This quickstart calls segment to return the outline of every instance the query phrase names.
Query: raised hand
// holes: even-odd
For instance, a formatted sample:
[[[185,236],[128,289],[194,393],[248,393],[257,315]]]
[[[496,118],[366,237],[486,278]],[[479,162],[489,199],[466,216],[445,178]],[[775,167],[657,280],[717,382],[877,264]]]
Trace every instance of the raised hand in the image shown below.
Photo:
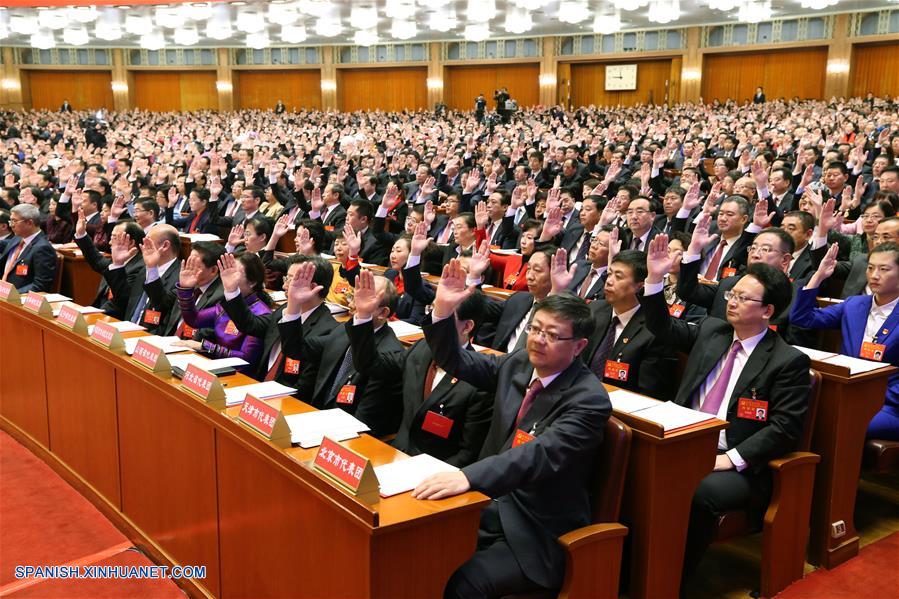
[[[353,303],[355,311],[355,317],[362,319],[370,319],[379,310],[382,297],[382,293],[378,293],[375,284],[374,276],[368,269],[362,269],[356,279]]]
[[[110,246],[112,263],[117,266],[122,266],[129,260],[138,253],[138,247],[129,247],[128,238],[126,237],[121,239],[116,238],[110,241]]]
[[[394,185],[390,185],[386,190],[379,206],[385,210],[389,210],[393,208],[399,195],[399,189]]]
[[[812,181],[814,177],[814,166],[810,164],[805,169],[803,173],[799,187],[806,189]]]
[[[700,193],[700,185],[698,181],[693,183],[685,195],[682,207],[684,209],[691,212],[698,206],[701,200]],[[720,184],[716,183],[720,187]]]
[[[758,189],[768,188],[768,173],[762,166],[760,162],[757,160],[752,162],[751,170]]]
[[[427,235],[429,226],[426,222],[421,222],[416,225],[410,245],[410,256],[420,256],[427,248],[430,242],[430,241]]]
[[[577,267],[577,263],[573,263],[569,269],[567,262],[567,251],[563,248],[559,248],[555,253],[552,258],[550,266],[551,288],[551,293],[556,294],[566,290],[570,285]]]
[[[541,235],[539,239],[540,242],[550,242],[561,232],[563,227],[561,209],[557,206],[546,210],[546,219],[544,223]]]
[[[75,227],[75,236],[80,237],[86,234],[86,219],[83,210],[79,209]]]
[[[516,186],[513,190],[511,196],[511,207],[517,210],[524,205],[526,197],[525,196],[525,187],[521,186]]]
[[[434,177],[427,177],[421,186],[420,193],[426,196],[431,194],[434,192],[436,181]]]
[[[321,188],[315,187],[312,192],[311,204],[311,208],[313,212],[321,213],[324,208],[324,201],[323,203]]]
[[[561,208],[561,187],[554,187],[549,190],[547,195],[546,208],[547,212],[553,208]]]
[[[311,237],[309,230],[305,227],[301,226],[297,230],[295,238],[295,245],[296,253],[303,255],[316,255],[315,246],[314,242]]]
[[[818,228],[817,237],[826,237],[829,232],[838,226],[837,215],[835,212],[835,198],[830,198],[821,205],[817,205],[814,214],[818,221]]]
[[[354,230],[350,224],[346,223],[343,230],[343,238],[348,248],[348,256],[352,258],[358,258],[361,250],[362,243],[360,234]]]
[[[669,255],[668,248],[668,235],[662,234],[656,236],[650,241],[647,254],[647,271],[646,284],[656,284],[662,282],[664,278],[670,271],[676,259],[675,255]]]
[[[287,290],[287,306],[284,310],[284,314],[294,315],[299,314],[303,311],[302,307],[306,305],[311,301],[316,299],[318,295],[323,289],[321,285],[317,285],[313,280],[315,272],[315,264],[311,262],[305,262],[300,264]]]
[[[620,238],[620,231],[616,226],[610,233],[609,237],[608,248],[607,265],[610,266],[621,249],[622,245],[622,241]]]
[[[203,265],[201,259],[194,255],[190,255],[187,260],[182,260],[181,269],[179,275],[179,286],[188,289],[195,288],[198,284]]]
[[[700,217],[694,229],[687,252],[693,255],[700,255],[702,250],[718,240],[718,234],[710,235],[709,230],[712,220],[711,215],[703,213]]]
[[[477,189],[480,184],[480,173],[479,169],[475,168],[468,173],[464,188],[464,193],[468,194],[472,193]]]
[[[178,193],[176,188],[177,187],[173,186],[169,188],[167,195],[167,208],[174,208],[177,202],[178,197]]]
[[[239,246],[244,240],[245,236],[245,232],[243,224],[239,224],[231,228],[228,236],[227,243],[229,246],[234,247]]]
[[[600,217],[599,224],[602,226],[608,225],[614,222],[619,213],[618,207],[619,203],[617,198],[610,198],[603,209]]]
[[[423,217],[423,222],[427,225],[428,229],[432,225],[436,218],[436,212],[432,201],[428,200],[425,204],[424,208]]]
[[[448,264],[444,266],[433,304],[432,314],[434,318],[441,319],[452,316],[457,307],[474,292],[476,286],[466,286],[466,275],[459,260],[454,258]]]
[[[232,293],[238,290],[240,279],[240,271],[237,265],[237,261],[234,255],[226,252],[218,261],[219,276],[222,282],[223,287],[226,292]]]
[[[480,278],[490,265],[489,252],[489,245],[487,240],[484,240],[474,252],[469,260],[468,276],[472,279]]]
[[[114,220],[119,219],[126,209],[126,204],[124,195],[118,195],[115,199],[110,207],[110,217]]]
[[[821,283],[831,276],[834,272],[837,261],[837,256],[839,249],[838,244],[833,243],[820,263],[818,268],[812,276],[807,284],[807,288],[814,289],[820,287]]]
[[[279,239],[285,235],[291,228],[292,223],[291,222],[289,213],[285,213],[279,217],[275,224],[272,234],[272,239]]]
[[[495,191],[499,184],[497,180],[497,176],[495,172],[493,172],[488,176],[485,190],[487,195],[491,194]]]
[[[141,245],[141,250],[146,268],[150,268],[157,267],[160,263],[161,258],[162,258],[160,249],[150,236],[146,236]]]
[[[486,229],[489,222],[489,214],[487,208],[486,202],[483,201],[478,203],[475,207],[475,216],[476,224],[477,228],[482,229]]]
[[[776,214],[776,212],[767,213],[768,203],[767,199],[761,199],[755,204],[753,215],[753,223],[763,229],[769,227],[773,218]]]
[[[217,175],[212,177],[212,180],[210,184],[210,200],[214,201],[213,198],[218,199],[219,195],[222,193],[223,189],[220,176]]]

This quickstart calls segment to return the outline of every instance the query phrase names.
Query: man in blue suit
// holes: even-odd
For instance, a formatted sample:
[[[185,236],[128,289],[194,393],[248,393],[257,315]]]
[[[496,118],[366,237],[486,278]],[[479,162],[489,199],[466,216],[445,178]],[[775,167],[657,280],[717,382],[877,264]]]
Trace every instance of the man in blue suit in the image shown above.
[[[791,321],[799,326],[815,329],[841,328],[842,338],[840,353],[899,366],[899,312],[895,309],[899,299],[899,244],[884,243],[875,247],[868,256],[867,281],[873,295],[857,295],[848,297],[841,303],[817,309],[816,299],[819,285],[833,273],[837,263],[836,256],[838,249],[834,244],[805,288],[799,291],[791,313]],[[892,375],[889,380],[884,405],[869,425],[867,436],[872,439],[899,440],[899,373]]]
[[[50,292],[55,279],[56,269],[56,253],[52,246],[40,230],[40,212],[35,206],[28,204],[19,204],[10,210],[10,224],[14,237],[6,240],[4,245],[0,246],[0,280],[11,283],[21,293],[34,292]]]

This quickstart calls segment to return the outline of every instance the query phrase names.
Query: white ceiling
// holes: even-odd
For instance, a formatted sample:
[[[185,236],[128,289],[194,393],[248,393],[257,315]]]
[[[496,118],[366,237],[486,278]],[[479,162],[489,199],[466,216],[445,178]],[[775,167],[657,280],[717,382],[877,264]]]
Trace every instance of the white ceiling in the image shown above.
[[[467,25],[485,25],[491,37],[535,36],[593,32],[595,15],[620,16],[621,30],[713,24],[765,18],[763,11],[770,6],[771,18],[872,10],[898,5],[899,0],[665,0],[290,0],[274,2],[251,1],[246,2],[177,4],[157,6],[80,7],[73,12],[62,9],[19,8],[0,9],[0,38],[4,45],[44,47],[82,45],[116,47],[198,47],[343,44],[401,41],[413,31],[403,34],[402,27],[415,29],[410,41],[439,41],[465,39]],[[655,17],[658,9],[671,11],[671,3],[679,4],[679,17],[666,24]],[[339,20],[341,32],[331,36],[323,35],[322,25]],[[518,16],[520,29],[509,30],[506,18],[511,12]],[[364,42],[354,37],[361,27],[376,38]],[[565,22],[566,16],[576,14],[580,6],[584,18],[577,23]],[[123,35],[115,38],[116,22]],[[450,14],[455,14],[457,23],[452,27]],[[711,8],[724,4],[730,10]],[[476,12],[486,10],[490,13],[479,16]],[[532,27],[526,28],[529,15]],[[364,8],[377,12],[365,14]]]

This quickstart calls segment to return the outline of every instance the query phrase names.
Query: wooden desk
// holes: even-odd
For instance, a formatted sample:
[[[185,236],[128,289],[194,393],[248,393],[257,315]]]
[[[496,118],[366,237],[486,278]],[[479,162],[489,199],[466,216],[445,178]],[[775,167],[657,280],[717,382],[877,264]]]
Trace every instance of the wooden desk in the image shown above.
[[[854,525],[854,509],[866,432],[870,421],[883,405],[889,376],[895,372],[897,368],[889,366],[867,373],[850,376],[846,370],[837,368],[829,363],[812,360],[812,367],[822,373],[823,380],[811,444],[811,451],[822,456],[816,472],[813,497],[808,562],[830,569],[857,555],[859,548],[859,538]],[[841,520],[845,523],[846,534],[840,538],[833,538],[830,525]]]
[[[90,306],[97,295],[97,290],[101,280],[101,275],[93,271],[79,251],[70,249],[58,249],[57,253],[63,256],[63,264],[62,281],[60,293],[72,298],[75,303],[84,306]]]
[[[252,431],[177,387],[177,378],[156,376],[133,363],[128,356],[113,353],[53,322],[5,302],[0,308],[0,426],[47,462],[160,563],[207,566],[206,579],[181,581],[192,595],[275,597],[291,596],[400,597],[437,597],[450,574],[474,552],[480,511],[489,499],[475,492],[440,501],[414,501],[408,493],[366,504],[316,473],[306,463],[313,450],[280,449]],[[378,465],[403,457],[401,453],[373,438],[364,436],[347,443]],[[277,400],[287,413],[313,409],[291,397]],[[230,387],[253,381],[239,374],[221,379]],[[89,323],[109,316],[89,315]]]
[[[276,248],[277,251],[284,252],[290,254],[296,253],[296,247],[295,243],[296,231],[295,229],[289,229],[278,241]]]
[[[719,433],[728,423],[716,419],[700,426],[662,436],[650,422],[616,410],[614,415],[630,426],[633,432],[632,442],[621,512],[621,522],[629,527],[630,547],[630,574],[628,596],[632,599],[653,599],[678,596],[680,585],[691,502],[696,489],[701,480],[714,469]],[[617,387],[605,385],[610,392]]]

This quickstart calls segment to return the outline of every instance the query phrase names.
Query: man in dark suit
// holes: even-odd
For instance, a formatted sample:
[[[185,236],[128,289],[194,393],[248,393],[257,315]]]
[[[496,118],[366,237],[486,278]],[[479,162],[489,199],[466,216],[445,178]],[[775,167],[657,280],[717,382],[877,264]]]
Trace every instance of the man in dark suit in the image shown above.
[[[126,319],[143,326],[153,334],[164,334],[168,316],[177,303],[174,290],[179,278],[180,268],[178,258],[180,251],[180,239],[176,230],[169,225],[157,225],[147,234],[141,247],[141,251],[144,259],[144,268],[138,274],[134,283],[129,285],[127,273],[123,262],[114,261],[108,268],[106,277],[113,294],[113,300]]]
[[[561,203],[563,232],[559,246],[568,250],[575,245],[577,241],[584,233],[584,228],[580,221],[579,212],[575,208],[575,198],[574,191],[569,188],[563,188],[559,193],[559,198]]]
[[[286,304],[268,314],[258,315],[252,313],[236,288],[226,288],[222,305],[236,327],[243,333],[263,339],[263,349],[260,362],[250,373],[253,378],[262,381],[273,380],[297,389],[297,396],[306,400],[312,392],[317,369],[315,364],[302,362],[299,353],[292,355],[288,354],[280,337],[279,326]],[[333,268],[329,262],[320,257],[295,254],[287,258],[288,266],[283,285],[285,292],[289,290],[290,283],[297,275],[302,264],[311,262],[311,281],[322,291],[309,297],[307,302],[298,306],[301,322],[305,334],[311,337],[322,337],[330,333],[338,325],[324,301],[333,280]]]
[[[609,268],[604,287],[604,298],[590,303],[590,308],[595,324],[589,343],[583,354],[584,362],[604,382],[659,399],[671,399],[670,382],[674,377],[677,365],[672,348],[656,340],[645,326],[645,318],[638,299],[646,276],[646,253],[634,250],[624,250],[616,255]],[[553,289],[565,289],[571,271],[565,269],[564,250],[560,250],[554,258],[552,271]]]
[[[492,396],[448,374],[434,362],[430,348],[424,340],[419,341],[407,352],[400,354],[390,351],[382,352],[376,351],[371,320],[378,306],[379,298],[374,288],[374,277],[369,271],[362,271],[355,286],[353,326],[347,328],[353,352],[364,370],[376,370],[384,376],[391,376],[403,380],[403,418],[394,445],[410,455],[426,453],[456,466],[466,466],[477,459],[490,423],[493,404]],[[479,319],[483,300],[482,294],[474,294],[457,308],[457,330],[464,349],[472,351],[470,337]]]
[[[194,305],[198,311],[215,305],[221,302],[223,298],[223,291],[222,282],[219,276],[219,260],[225,252],[224,246],[214,242],[193,242],[190,255],[197,258],[202,264],[194,290],[195,296]],[[183,339],[202,340],[206,337],[207,330],[195,330],[182,320],[180,307],[176,301],[166,320],[162,332],[166,335],[175,335]]]
[[[727,321],[709,316],[698,327],[673,318],[669,314],[662,291],[664,278],[675,258],[668,253],[668,238],[664,235],[656,238],[650,246],[647,277],[642,302],[647,329],[661,342],[689,351],[689,357],[675,400],[678,404],[705,412],[731,424],[720,434],[714,471],[702,480],[693,498],[684,565],[685,575],[691,573],[713,539],[719,516],[729,510],[748,509],[754,518],[760,518],[770,498],[771,480],[767,462],[793,450],[802,434],[808,406],[810,360],[806,355],[790,346],[769,328],[772,319],[788,308],[792,294],[791,286],[784,272],[762,263],[751,265],[728,295]]]
[[[36,206],[28,204],[20,204],[13,207],[10,212],[10,224],[14,237],[6,240],[5,245],[0,246],[0,280],[10,283],[21,293],[34,292],[50,292],[55,279],[57,263],[55,250],[40,230],[40,213]]]
[[[539,301],[531,324],[527,350],[496,357],[465,351],[460,347],[453,316],[456,307],[471,293],[465,285],[465,276],[457,260],[444,269],[430,322],[423,329],[436,361],[446,372],[495,395],[491,425],[479,460],[459,471],[429,476],[412,493],[417,499],[440,499],[475,489],[495,499],[482,513],[477,552],[451,576],[443,596],[453,598],[500,597],[531,592],[555,592],[561,587],[565,570],[565,558],[557,537],[590,522],[591,510],[588,490],[594,459],[611,408],[607,392],[579,358],[588,343],[587,338],[594,325],[585,302],[567,293]]]
[[[817,266],[813,263],[811,241],[815,225],[815,219],[813,215],[807,212],[798,210],[786,213],[783,217],[780,227],[794,239],[794,248],[791,261],[787,273],[791,281],[808,278],[814,271]],[[818,260],[818,264],[823,256],[822,254]]]
[[[348,330],[354,323],[348,322],[346,326],[338,326],[325,336],[307,336],[302,317],[301,307],[310,303],[324,289],[313,282],[314,264],[301,264],[288,289],[288,302],[278,326],[284,354],[297,357],[302,362],[310,361],[318,366],[312,389],[303,397],[307,402],[321,409],[340,408],[350,413],[370,427],[372,435],[381,437],[397,432],[402,416],[402,380],[372,367],[371,363],[352,351]],[[372,351],[402,355],[405,350],[387,323],[390,316],[394,314],[397,301],[396,287],[386,278],[378,276],[374,278],[378,294],[379,306],[372,319],[374,344]]]
[[[98,287],[97,294],[92,305],[117,318],[122,319],[124,314],[118,311],[117,306],[113,300],[112,292],[106,279],[106,273],[113,260],[106,257],[98,251],[91,238],[86,231],[85,220],[82,212],[76,222],[74,240],[89,266],[103,277]],[[144,265],[139,248],[145,236],[143,229],[136,223],[131,221],[115,224],[110,240],[111,253],[124,252],[126,256],[124,264],[128,285],[132,284]]]
[[[627,226],[621,233],[621,249],[645,250],[652,238],[662,231],[654,227],[655,212],[651,200],[643,196],[638,196],[628,203],[626,212]]]
[[[341,197],[343,193],[343,186],[339,184],[328,184],[322,193],[319,189],[314,189],[312,195],[310,218],[321,221],[324,227],[326,236],[326,245],[330,248],[333,244],[334,239],[342,234],[342,230],[347,218],[347,211],[341,204]]]
[[[586,261],[577,262],[573,276],[566,290],[568,290],[589,302],[604,297],[604,288],[608,272],[609,239],[612,227],[609,225],[602,228],[591,239]]]
[[[726,198],[719,207],[716,223],[718,234],[712,238],[707,238],[709,245],[701,248],[701,260],[699,272],[707,281],[719,281],[735,274],[746,262],[748,249],[756,234],[747,230],[750,220],[748,201],[741,196],[735,195]],[[675,230],[686,230],[685,221],[678,214]],[[686,200],[681,212],[682,215],[687,208]],[[708,215],[702,217],[709,219]]]
[[[515,210],[511,208],[511,195],[508,191],[498,189],[489,195],[485,202],[486,210],[486,223],[478,222],[478,226],[485,228],[487,244],[505,249],[513,249],[517,247],[518,235],[514,225]],[[476,217],[483,216],[483,212],[476,210]]]
[[[366,200],[353,200],[347,213],[345,227],[346,231],[341,231],[350,246],[349,249],[351,258],[359,258],[363,262],[384,266],[388,265],[390,251],[392,246],[384,244],[375,234],[371,225],[375,212],[371,203]],[[352,229],[352,237],[347,237],[348,229]]]
[[[798,207],[792,188],[792,172],[786,168],[773,168],[769,177],[767,189],[758,189],[760,199],[769,199],[769,208],[775,211],[780,216],[797,209]],[[777,220],[772,222],[779,224]]]
[[[66,99],[65,98],[60,108],[60,112],[72,113],[72,107],[68,100]]]

